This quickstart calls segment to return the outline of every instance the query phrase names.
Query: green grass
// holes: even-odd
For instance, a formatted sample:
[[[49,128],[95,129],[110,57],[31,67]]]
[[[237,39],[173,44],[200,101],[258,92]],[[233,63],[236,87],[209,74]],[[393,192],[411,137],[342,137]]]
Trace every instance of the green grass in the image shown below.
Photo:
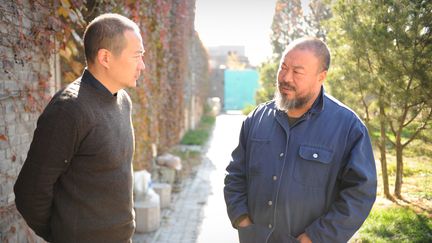
[[[421,200],[417,203],[432,205],[432,159],[427,156],[418,156],[416,157],[405,157],[404,160],[403,183],[402,188],[402,195],[408,199],[415,202]],[[387,170],[389,177],[388,177],[390,185],[390,191],[394,191],[394,185],[396,174],[396,159],[392,154],[387,154]],[[378,168],[378,186],[379,184],[378,192],[382,193],[382,173],[379,162],[377,162]],[[420,201],[422,200],[428,200],[426,201]]]
[[[397,206],[386,208],[374,208],[362,227],[361,226],[358,239],[354,242],[373,243],[396,242],[400,243],[405,242],[415,243],[426,242],[432,242],[432,219],[422,214],[418,214],[410,209]]]
[[[404,177],[408,177],[418,175],[424,173],[432,173],[426,169],[421,168],[417,167],[410,167],[405,165],[404,167],[403,174]],[[396,164],[394,163],[389,163],[387,167],[388,172],[389,176],[395,176],[396,174]]]
[[[404,153],[404,167],[402,193],[404,200],[398,200],[398,205],[382,198],[382,181],[380,165],[378,161],[378,189],[379,195],[371,214],[354,239],[350,241],[354,243],[367,242],[373,243],[390,242],[432,242],[432,168],[431,157],[427,154],[423,154],[414,152],[408,156],[405,153],[410,148],[417,148],[421,147],[426,150],[430,150],[431,146],[424,142],[420,141],[414,141],[412,145],[408,146]],[[393,192],[395,179],[396,165],[396,159],[394,153],[387,152],[387,167],[389,176],[390,192]],[[375,156],[379,153],[376,149]]]
[[[202,118],[200,122],[200,123],[196,129],[187,131],[185,135],[183,137],[180,143],[186,145],[204,145],[208,139],[210,135],[210,132],[215,122],[215,117],[207,114],[204,114]]]

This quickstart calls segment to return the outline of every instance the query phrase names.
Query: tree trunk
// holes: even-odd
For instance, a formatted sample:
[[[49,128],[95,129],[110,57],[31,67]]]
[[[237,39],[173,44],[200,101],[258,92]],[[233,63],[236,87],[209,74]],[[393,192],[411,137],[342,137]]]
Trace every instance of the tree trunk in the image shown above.
[[[396,163],[397,161],[396,168],[396,174],[395,189],[394,193],[396,197],[400,199],[402,198],[401,193],[403,181],[403,156],[402,158],[403,152],[403,147],[401,143],[401,140],[400,135],[401,137],[400,131],[397,135],[396,140],[396,147],[395,145],[396,153]]]
[[[379,142],[380,156],[382,175],[383,185],[383,191],[386,198],[391,200],[393,199],[391,195],[389,190],[388,173],[387,169],[386,150],[386,138],[384,110],[384,104],[382,100],[381,99],[379,104],[380,114],[380,138]]]

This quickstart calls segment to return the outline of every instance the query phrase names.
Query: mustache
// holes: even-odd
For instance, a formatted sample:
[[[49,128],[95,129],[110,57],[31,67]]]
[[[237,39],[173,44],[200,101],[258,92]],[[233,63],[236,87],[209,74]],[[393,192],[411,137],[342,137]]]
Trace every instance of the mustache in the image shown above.
[[[282,82],[278,82],[278,87],[281,88],[290,90],[294,91],[296,90],[295,86],[292,85],[288,83]]]

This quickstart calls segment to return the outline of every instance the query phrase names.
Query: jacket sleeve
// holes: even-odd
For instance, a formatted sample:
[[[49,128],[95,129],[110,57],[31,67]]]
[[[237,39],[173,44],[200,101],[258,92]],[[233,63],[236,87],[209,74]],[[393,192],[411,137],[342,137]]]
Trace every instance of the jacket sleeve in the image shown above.
[[[37,125],[29,151],[26,159],[14,186],[15,199],[16,207],[30,227],[40,236],[46,240],[50,240],[50,227],[49,222],[52,208],[54,187],[62,173],[66,171],[72,157],[77,138],[77,134],[75,122],[65,109],[55,104],[49,104],[38,120]]]
[[[321,242],[347,242],[363,223],[367,217],[372,207],[376,197],[377,181],[375,163],[369,136],[366,127],[362,124],[353,128],[349,135],[350,142],[347,145],[348,152],[347,153],[345,166],[340,170],[338,178],[339,189],[339,194],[327,213],[313,222],[305,231],[314,243]]]
[[[247,135],[246,121],[244,121],[241,128],[238,146],[234,150],[231,155],[231,160],[229,164],[226,169],[227,173],[225,179],[224,195],[227,208],[228,215],[232,224],[235,228],[235,222],[239,217],[243,215],[248,214],[247,197],[247,178],[246,171],[247,173],[246,156],[246,133]]]

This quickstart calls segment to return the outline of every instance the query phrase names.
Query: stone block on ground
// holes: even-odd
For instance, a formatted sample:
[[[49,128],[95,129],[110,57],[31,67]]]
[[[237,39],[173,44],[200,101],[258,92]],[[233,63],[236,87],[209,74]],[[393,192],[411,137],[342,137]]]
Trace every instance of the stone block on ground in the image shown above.
[[[170,206],[171,202],[171,190],[172,188],[170,184],[164,183],[154,183],[153,182],[152,187],[157,194],[159,195],[160,199],[160,208],[166,208]]]
[[[136,232],[141,233],[146,233],[151,232],[157,230],[160,226],[160,200],[159,196],[153,189],[149,188],[147,191],[146,196],[142,199],[135,201],[135,212],[136,228]]]
[[[142,170],[134,172],[134,196],[137,200],[138,198],[140,199],[145,196],[148,190],[148,188],[151,182],[151,175],[148,171],[144,170]]]
[[[182,166],[181,162],[181,158],[177,156],[168,153],[164,153],[166,154],[161,155],[156,158],[156,161],[158,165],[167,167],[173,169],[177,170],[181,170]]]
[[[167,167],[155,165],[153,170],[152,171],[152,177],[154,181],[162,182],[163,183],[167,183],[172,185],[174,183],[176,176],[176,171],[173,169]]]

